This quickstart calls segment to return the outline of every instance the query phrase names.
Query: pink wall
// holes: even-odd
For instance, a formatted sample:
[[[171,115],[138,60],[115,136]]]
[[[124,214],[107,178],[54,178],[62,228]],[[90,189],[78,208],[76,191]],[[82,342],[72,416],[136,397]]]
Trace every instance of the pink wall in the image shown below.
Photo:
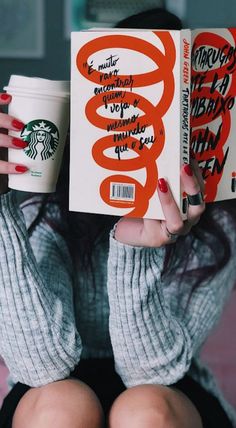
[[[6,378],[8,371],[1,360],[0,361],[0,406],[3,398],[7,391]]]
[[[217,328],[209,338],[203,349],[202,356],[203,360],[207,362],[217,377],[218,381],[226,396],[236,410],[236,290],[233,291],[230,301],[225,309],[223,316]]]

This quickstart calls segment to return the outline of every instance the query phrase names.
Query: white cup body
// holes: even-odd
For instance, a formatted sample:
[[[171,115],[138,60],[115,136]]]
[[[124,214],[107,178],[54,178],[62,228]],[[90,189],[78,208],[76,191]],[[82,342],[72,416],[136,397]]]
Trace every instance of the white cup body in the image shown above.
[[[15,118],[23,122],[25,126],[21,132],[10,131],[9,134],[15,137],[21,138],[29,143],[25,149],[9,149],[8,154],[8,158],[9,162],[13,162],[28,167],[28,172],[21,174],[9,174],[9,188],[30,192],[49,193],[55,191],[61,164],[66,139],[69,125],[69,82],[63,81],[55,81],[44,79],[12,75],[8,86],[4,88],[12,97],[8,112]]]

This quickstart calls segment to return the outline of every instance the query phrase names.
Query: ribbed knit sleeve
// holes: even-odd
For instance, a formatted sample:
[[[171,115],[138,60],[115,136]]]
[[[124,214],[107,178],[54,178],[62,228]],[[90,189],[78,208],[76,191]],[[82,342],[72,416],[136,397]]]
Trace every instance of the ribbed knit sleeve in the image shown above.
[[[127,387],[142,384],[154,383],[169,385],[175,383],[187,373],[191,364],[192,358],[204,341],[221,314],[223,305],[232,287],[236,277],[236,270],[233,261],[214,279],[196,289],[193,294],[187,308],[181,310],[181,303],[178,299],[178,283],[169,296],[163,294],[167,284],[163,283],[161,278],[164,256],[164,248],[142,248],[128,246],[116,241],[111,234],[110,243],[110,251],[108,263],[108,288],[110,311],[110,333],[117,371]],[[181,289],[189,290],[189,285],[187,281]]]
[[[65,244],[61,236],[51,229],[47,224],[42,222],[38,225],[32,238],[35,249],[35,254],[29,241],[23,215],[16,205],[13,192],[1,196],[0,201],[0,337],[0,353],[9,369],[14,382],[19,381],[31,386],[40,386],[56,380],[66,378],[79,360],[81,351],[81,342],[75,326],[72,292],[72,271],[70,258]]]

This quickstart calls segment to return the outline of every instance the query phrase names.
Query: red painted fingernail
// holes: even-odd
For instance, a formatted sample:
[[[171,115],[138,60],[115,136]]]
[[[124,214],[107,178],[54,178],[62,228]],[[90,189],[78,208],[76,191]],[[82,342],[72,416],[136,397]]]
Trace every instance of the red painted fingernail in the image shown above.
[[[17,165],[15,168],[16,171],[22,173],[26,172],[28,169],[27,167],[21,165]]]
[[[17,138],[12,138],[12,144],[17,147],[22,148],[24,148],[28,146],[28,143],[24,141]]]
[[[193,173],[191,168],[190,165],[185,165],[184,168],[185,173],[189,176],[193,176]]]
[[[159,189],[162,193],[166,193],[168,192],[168,188],[166,180],[164,178],[160,178],[158,181],[158,185]]]
[[[0,95],[0,98],[4,101],[5,101],[11,98],[11,96],[9,94],[5,93],[4,93]]]
[[[190,148],[190,157],[193,159],[197,158],[195,156],[194,150],[193,152],[192,148]]]
[[[18,120],[14,119],[12,122],[12,126],[18,130],[22,130],[24,127],[24,123]]]

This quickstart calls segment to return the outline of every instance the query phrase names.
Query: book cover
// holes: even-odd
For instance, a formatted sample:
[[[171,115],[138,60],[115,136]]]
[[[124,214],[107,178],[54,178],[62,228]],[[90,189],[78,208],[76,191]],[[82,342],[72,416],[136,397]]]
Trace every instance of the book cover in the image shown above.
[[[205,193],[205,202],[212,202],[236,197],[236,105],[235,101],[236,89],[236,29],[228,28],[220,29],[199,29],[192,31],[191,76],[191,146],[201,167],[206,186]]]
[[[191,36],[189,30],[175,31],[94,29],[72,33],[71,50],[71,137],[70,182],[69,210],[123,216],[154,218],[164,219],[157,193],[157,181],[160,176],[166,178],[172,190],[175,200],[182,211],[183,205],[182,193],[180,181],[180,168],[183,162],[188,163],[189,159],[190,79]]]

